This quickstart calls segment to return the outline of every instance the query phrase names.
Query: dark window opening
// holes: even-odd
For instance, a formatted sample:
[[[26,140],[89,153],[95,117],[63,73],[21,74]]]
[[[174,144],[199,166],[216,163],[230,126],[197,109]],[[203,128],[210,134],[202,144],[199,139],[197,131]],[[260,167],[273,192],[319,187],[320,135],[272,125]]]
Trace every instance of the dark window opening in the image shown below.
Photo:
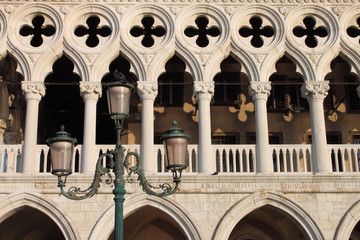
[[[65,125],[65,131],[69,132],[73,137],[77,138],[78,143],[82,144],[83,140],[84,110],[84,105],[82,97],[80,95],[79,85],[80,77],[73,72],[74,66],[71,60],[64,55],[53,64],[53,73],[47,76],[45,80],[46,90],[46,94],[40,103],[40,107],[39,111],[40,113],[38,135],[38,142],[41,144],[45,144],[47,139],[60,130],[61,125]]]
[[[239,144],[238,139],[238,138],[237,134],[233,133],[226,133],[226,135],[212,135],[211,140],[212,140],[212,144],[223,144],[221,145],[228,144]]]
[[[360,144],[360,135],[353,135],[352,138],[353,138],[352,141],[353,144]]]
[[[223,60],[220,66],[222,71],[214,77],[215,89],[213,100],[213,105],[233,105],[241,101],[240,97],[242,86],[245,81],[246,76],[240,73],[241,67],[239,63],[232,57],[230,56]]]
[[[282,133],[278,132],[269,132],[269,144],[282,144],[283,142],[283,138]],[[247,144],[256,144],[256,133],[252,132],[246,134]]]
[[[341,132],[327,132],[326,134],[327,144],[342,144],[341,136]],[[307,143],[310,144],[312,143],[312,135],[307,135]]]
[[[115,125],[113,120],[109,117],[106,88],[105,84],[114,80],[113,74],[115,70],[121,72],[125,77],[127,81],[135,86],[135,88],[132,93],[131,103],[129,117],[124,123],[122,136],[129,134],[128,127],[128,123],[134,122],[134,116],[137,111],[137,105],[139,101],[136,88],[136,79],[135,75],[130,72],[130,63],[122,56],[118,56],[109,66],[109,73],[103,77],[102,81],[103,85],[102,90],[102,97],[98,100],[97,107],[97,119],[96,140],[97,144],[112,144],[116,142],[116,135],[114,129]]]
[[[268,99],[267,103],[267,107],[268,111],[273,112],[282,112],[286,113],[290,111],[298,112],[302,110],[306,110],[309,109],[308,103],[306,99],[301,97],[301,88],[303,84],[302,78],[296,72],[296,65],[288,58],[284,55],[276,64],[277,72],[270,77],[271,87],[271,93]]]
[[[349,112],[351,111],[355,112],[360,110],[360,99],[357,93],[356,89],[360,83],[357,76],[351,72],[351,68],[349,64],[342,58],[338,55],[331,63],[331,72],[324,78],[330,80],[330,89],[328,95],[324,101],[324,109],[327,110],[340,111],[344,112],[345,110]],[[345,108],[344,104],[348,106]]]
[[[168,61],[165,67],[167,72],[163,74],[158,78],[158,95],[154,103],[158,106],[175,107],[179,107],[183,105],[184,99],[184,89],[185,75],[184,73],[185,69],[185,65],[181,59],[175,56]]]

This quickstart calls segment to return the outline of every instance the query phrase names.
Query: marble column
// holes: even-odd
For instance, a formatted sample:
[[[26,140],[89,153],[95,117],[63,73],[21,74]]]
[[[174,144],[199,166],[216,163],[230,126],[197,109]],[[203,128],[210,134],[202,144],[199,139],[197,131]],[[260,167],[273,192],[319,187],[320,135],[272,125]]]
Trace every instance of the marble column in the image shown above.
[[[24,141],[22,172],[27,173],[33,174],[39,171],[40,159],[36,159],[37,135],[38,127],[38,123],[39,103],[41,99],[45,94],[45,86],[43,82],[38,82],[22,81],[21,88],[26,100],[26,113],[25,126]]]
[[[158,86],[157,82],[137,82],[137,91],[142,103],[141,120],[141,141],[140,154],[144,171],[149,174],[156,173],[157,169],[157,160],[154,153],[154,102],[156,97],[158,93]]]
[[[360,86],[359,86],[356,88],[357,92],[357,93],[360,99]]]
[[[267,109],[267,99],[270,94],[271,86],[269,82],[254,82],[249,85],[249,94],[252,98],[254,102],[255,108],[255,115],[256,137],[256,159],[257,173],[265,174],[269,174],[274,172],[273,162],[269,144],[268,128]]]
[[[99,154],[96,149],[96,120],[97,106],[97,102],[99,98],[102,94],[102,90],[101,83],[95,82],[80,82],[80,94],[84,101],[85,106],[84,113],[84,123],[83,142],[81,158],[80,171],[83,173],[94,173],[97,159]]]
[[[212,97],[214,93],[214,82],[209,82],[195,81],[194,84],[194,93],[197,99],[198,104],[199,122],[199,134],[198,157],[198,167],[197,171],[200,173],[209,174],[214,173],[216,170],[215,155],[212,150],[211,133],[211,125],[210,102]]]
[[[328,151],[326,136],[326,132],[323,102],[328,93],[329,87],[328,81],[306,81],[301,88],[302,96],[308,99],[310,111],[310,117],[312,136],[312,165],[314,173],[324,174],[332,172],[332,165],[330,155]]]

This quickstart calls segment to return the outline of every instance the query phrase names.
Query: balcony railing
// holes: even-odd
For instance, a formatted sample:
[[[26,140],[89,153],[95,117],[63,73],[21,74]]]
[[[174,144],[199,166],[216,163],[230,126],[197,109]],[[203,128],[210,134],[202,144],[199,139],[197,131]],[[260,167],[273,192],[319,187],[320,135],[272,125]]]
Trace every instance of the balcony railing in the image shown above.
[[[215,174],[222,173],[255,174],[257,169],[255,145],[213,145],[211,150],[216,169]],[[311,151],[311,145],[304,144],[292,145],[287,145],[270,145],[274,170],[275,173],[312,173],[313,161]],[[360,172],[359,166],[360,158],[360,145],[353,144],[351,145],[328,145],[329,155],[332,162],[333,172],[340,173],[349,173]],[[0,145],[0,173],[15,173],[21,171],[22,151],[23,145]],[[51,172],[51,166],[49,158],[49,148],[45,145],[38,145],[36,151],[36,156],[38,173],[46,173]],[[189,145],[188,151],[189,167],[185,170],[185,174],[195,173],[198,172],[198,145]],[[153,155],[154,162],[158,173],[166,172],[164,157],[164,150],[162,145],[155,145]],[[79,145],[75,147],[73,166],[73,172],[79,172],[80,168],[81,154],[82,145]],[[99,154],[107,151],[113,149],[114,145],[97,145],[97,151]],[[140,152],[140,145],[123,145],[127,151]],[[103,160],[104,167],[107,164],[106,159]]]

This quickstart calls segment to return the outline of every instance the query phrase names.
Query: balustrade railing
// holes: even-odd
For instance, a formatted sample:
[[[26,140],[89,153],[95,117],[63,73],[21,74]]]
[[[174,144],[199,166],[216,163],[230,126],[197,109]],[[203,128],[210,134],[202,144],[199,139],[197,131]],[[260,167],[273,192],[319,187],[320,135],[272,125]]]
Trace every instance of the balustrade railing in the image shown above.
[[[213,154],[215,154],[216,168],[216,173],[225,173],[229,172],[230,173],[234,172],[239,173],[256,173],[256,156],[255,145],[213,145]]]
[[[333,172],[358,172],[360,171],[359,167],[360,157],[360,145],[332,145],[332,143],[329,147],[333,169]]]
[[[221,173],[231,173],[252,174],[256,174],[256,154],[255,145],[213,145],[209,151],[212,151],[213,159],[216,165],[216,174]],[[274,170],[275,173],[313,173],[312,162],[311,145],[304,144],[290,145],[270,145]],[[328,145],[328,149],[333,168],[333,172],[338,173],[342,172],[347,173],[360,172],[360,145],[356,144],[347,145]],[[21,171],[22,149],[23,145],[0,145],[0,173],[13,173]],[[36,151],[36,167],[39,173],[47,173],[51,172],[51,166],[49,156],[49,148],[45,145],[38,145]],[[185,170],[185,174],[194,173],[198,172],[198,145],[188,145],[188,153],[189,167]],[[163,145],[155,145],[153,155],[154,163],[157,167],[156,169],[158,173],[166,172],[164,150]],[[82,145],[77,145],[74,152],[73,171],[76,173],[80,171]],[[114,145],[96,145],[96,151],[100,154],[113,149]],[[140,153],[140,145],[124,145],[126,151],[130,151]],[[102,164],[106,167],[107,161],[105,157]]]
[[[19,172],[21,167],[21,157],[22,149],[23,145],[0,145],[0,172],[3,173],[12,173]]]
[[[311,147],[311,145],[305,144],[299,144],[295,145],[270,145],[271,152],[273,157],[273,161],[274,171],[278,173],[283,172],[293,173],[296,172],[312,172]]]

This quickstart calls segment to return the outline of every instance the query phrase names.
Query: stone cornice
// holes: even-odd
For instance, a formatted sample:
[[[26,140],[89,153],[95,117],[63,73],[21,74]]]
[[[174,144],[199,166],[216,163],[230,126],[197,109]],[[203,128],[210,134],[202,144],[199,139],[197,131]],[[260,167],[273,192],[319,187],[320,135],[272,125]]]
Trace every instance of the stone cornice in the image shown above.
[[[240,4],[242,5],[263,4],[277,6],[275,5],[282,6],[311,5],[318,4],[333,6],[349,6],[360,2],[360,0],[195,0],[132,0],[50,0],[25,0],[27,1],[19,0],[8,0],[6,1],[2,1],[1,5],[8,4],[21,4],[34,2],[38,3],[38,2],[55,4],[68,5],[77,5],[80,3],[99,3],[103,2],[109,5],[129,4],[134,5],[134,4],[151,3],[160,3],[175,5],[187,5],[190,3],[197,4],[206,3],[210,3],[215,4],[220,6],[223,5],[230,7],[236,6]]]
[[[250,176],[232,175],[219,175],[215,176],[193,175],[185,175],[182,180],[180,193],[207,193],[220,194],[224,193],[228,194],[262,192],[299,193],[360,193],[360,174],[342,175],[324,175],[320,176],[308,175],[298,175],[293,175]],[[33,191],[45,194],[59,194],[59,190],[57,186],[56,178],[51,175],[35,176],[27,175],[16,174],[12,175],[4,175],[0,176],[0,195],[20,191]],[[78,175],[68,177],[67,187],[75,186],[82,188],[87,188],[90,184],[92,180],[92,176],[88,175]],[[149,176],[148,179],[151,184],[155,185],[166,182],[171,182],[171,176]],[[126,188],[128,193],[142,192],[141,188],[135,178],[133,183],[127,183]],[[99,194],[112,194],[113,185],[100,184]]]

